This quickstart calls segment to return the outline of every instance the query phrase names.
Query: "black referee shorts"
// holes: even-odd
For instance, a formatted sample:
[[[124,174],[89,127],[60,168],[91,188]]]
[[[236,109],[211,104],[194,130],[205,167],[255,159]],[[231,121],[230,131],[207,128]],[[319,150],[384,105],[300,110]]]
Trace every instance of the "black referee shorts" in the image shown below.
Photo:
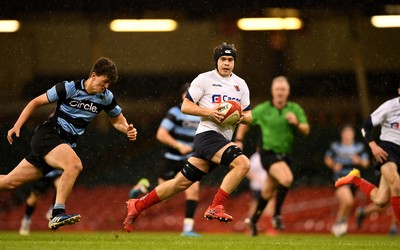
[[[261,150],[260,153],[261,162],[263,167],[268,172],[272,164],[282,161],[286,162],[290,167],[290,159],[288,155],[286,154],[279,154],[274,152],[270,150]]]

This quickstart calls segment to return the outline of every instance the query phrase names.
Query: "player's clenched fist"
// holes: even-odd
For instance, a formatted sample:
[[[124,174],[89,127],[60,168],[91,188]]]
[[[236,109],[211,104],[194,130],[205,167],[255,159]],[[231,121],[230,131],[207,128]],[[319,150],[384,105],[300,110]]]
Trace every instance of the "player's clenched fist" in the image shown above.
[[[127,135],[128,139],[132,141],[136,140],[137,136],[137,132],[136,128],[134,128],[132,124],[129,124],[127,131]]]

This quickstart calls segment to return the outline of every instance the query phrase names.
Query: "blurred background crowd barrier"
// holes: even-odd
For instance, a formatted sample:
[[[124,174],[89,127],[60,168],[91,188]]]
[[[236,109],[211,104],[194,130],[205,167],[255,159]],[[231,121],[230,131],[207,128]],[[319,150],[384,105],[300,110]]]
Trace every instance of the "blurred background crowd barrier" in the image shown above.
[[[339,139],[339,127],[345,123],[351,123],[358,129],[364,118],[382,102],[395,96],[399,79],[400,33],[398,28],[376,28],[371,21],[372,16],[400,14],[400,7],[389,1],[348,1],[341,3],[334,1],[307,1],[272,3],[268,1],[227,1],[227,5],[219,2],[185,1],[98,1],[94,6],[92,1],[5,1],[0,2],[0,20],[18,20],[19,28],[14,32],[0,32],[0,106],[0,174],[8,173],[29,151],[29,141],[35,127],[45,120],[54,107],[43,108],[26,123],[19,139],[10,147],[5,136],[29,100],[44,92],[58,81],[86,78],[94,61],[101,56],[109,57],[117,63],[120,77],[118,82],[110,87],[128,119],[138,130],[139,134],[137,142],[128,142],[125,137],[112,129],[104,115],[100,115],[88,128],[86,134],[80,138],[77,151],[84,164],[84,169],[78,180],[72,196],[76,198],[82,190],[107,187],[124,197],[130,186],[144,176],[156,182],[155,175],[162,148],[155,138],[157,128],[168,108],[179,101],[176,91],[183,82],[193,80],[198,74],[213,68],[212,49],[223,41],[234,43],[239,52],[234,72],[246,80],[250,89],[253,106],[270,97],[270,83],[273,77],[279,75],[287,76],[291,84],[291,100],[300,103],[307,113],[311,127],[311,134],[306,138],[299,137],[295,145],[292,166],[295,179],[293,190],[305,188],[328,188],[332,186],[331,174],[323,162],[323,154],[333,140]],[[114,32],[109,26],[114,19],[151,19],[174,19],[177,23],[176,29],[170,32]],[[295,17],[302,21],[300,28],[295,30],[273,30],[247,31],[239,28],[236,21],[246,17]],[[0,194],[0,211],[21,203],[26,196],[27,186],[17,190]],[[218,169],[216,174],[205,177],[203,187],[216,187],[226,170]],[[252,131],[245,143],[245,152],[248,156],[255,150],[256,132]],[[248,191],[246,179],[236,190],[237,196]],[[376,178],[373,168],[362,173],[373,182]],[[361,135],[357,129],[357,139],[361,140]],[[123,201],[121,209],[125,209]]]

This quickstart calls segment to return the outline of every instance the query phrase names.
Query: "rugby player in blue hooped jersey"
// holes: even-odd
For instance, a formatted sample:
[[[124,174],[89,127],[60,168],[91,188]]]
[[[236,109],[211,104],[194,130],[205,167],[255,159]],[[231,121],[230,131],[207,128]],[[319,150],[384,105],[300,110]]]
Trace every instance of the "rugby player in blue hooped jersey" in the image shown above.
[[[76,145],[77,138],[84,133],[86,126],[104,109],[112,125],[118,130],[127,135],[128,139],[132,141],[136,140],[137,132],[133,125],[128,123],[116,101],[111,91],[108,90],[109,85],[117,81],[117,68],[114,62],[107,58],[100,58],[94,65],[88,78],[77,81],[66,81],[56,84],[45,93],[31,100],[23,110],[13,127],[8,131],[7,138],[11,145],[13,141],[13,135],[19,137],[21,128],[36,109],[47,104],[57,102],[57,107],[53,116],[37,128],[32,138],[31,145],[31,153],[25,158],[7,175],[0,175],[0,190],[9,190],[14,189],[22,185],[39,179],[55,168],[63,170],[58,184],[55,203],[52,211],[52,215],[48,225],[50,229],[55,230],[65,225],[73,224],[80,221],[80,214],[66,214],[65,204],[77,177],[83,169],[82,162],[73,149]]]
[[[233,220],[232,216],[226,213],[223,204],[237,186],[246,175],[250,167],[249,160],[235,144],[231,141],[236,125],[230,126],[222,126],[220,122],[223,116],[217,109],[218,104],[229,99],[233,99],[239,101],[243,110],[243,115],[238,123],[250,124],[252,120],[249,91],[246,82],[232,72],[235,64],[236,52],[234,45],[223,43],[214,49],[214,55],[215,69],[201,74],[193,80],[181,108],[183,113],[202,117],[194,139],[194,151],[175,178],[162,183],[145,196],[139,199],[130,199],[127,203],[128,213],[124,222],[126,231],[130,233],[133,229],[133,224],[142,211],[178,193],[187,189],[218,165],[227,166],[230,170],[224,178],[217,193],[214,198],[212,203],[203,215],[208,219],[216,219],[222,222],[229,222]]]

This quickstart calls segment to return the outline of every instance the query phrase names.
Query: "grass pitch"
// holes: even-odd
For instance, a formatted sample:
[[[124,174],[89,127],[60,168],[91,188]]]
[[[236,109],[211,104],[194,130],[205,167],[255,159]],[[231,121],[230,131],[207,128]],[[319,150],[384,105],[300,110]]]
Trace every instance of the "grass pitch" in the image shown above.
[[[178,233],[138,233],[110,232],[95,233],[73,232],[34,232],[27,236],[21,236],[16,232],[8,232],[0,232],[0,249],[5,250],[56,250],[60,249],[77,250],[121,250],[125,249],[134,250],[228,250],[288,249],[291,250],[332,249],[349,250],[354,249],[358,250],[371,249],[375,250],[382,249],[400,249],[400,238],[383,235],[349,235],[339,238],[330,235],[300,234],[283,234],[271,237],[263,235],[253,237],[242,234],[203,234],[200,238],[183,237]]]

